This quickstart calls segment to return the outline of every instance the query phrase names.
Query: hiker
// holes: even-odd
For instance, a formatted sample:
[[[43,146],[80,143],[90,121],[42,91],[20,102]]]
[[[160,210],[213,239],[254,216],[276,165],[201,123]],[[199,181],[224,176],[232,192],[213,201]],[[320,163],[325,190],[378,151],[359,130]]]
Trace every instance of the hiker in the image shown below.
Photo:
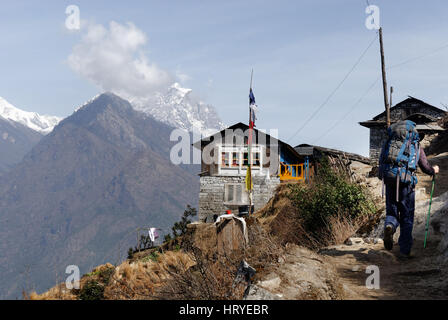
[[[393,236],[398,226],[400,226],[400,236],[398,241],[401,257],[407,258],[411,257],[410,255],[413,241],[412,234],[414,220],[415,202],[415,187],[418,181],[416,175],[417,165],[427,175],[433,176],[439,172],[439,166],[431,167],[427,160],[424,150],[420,146],[420,139],[414,122],[408,120],[395,123],[388,128],[388,138],[382,149],[379,162],[379,178],[382,179],[386,190],[386,218],[384,228],[384,248],[391,251],[393,247]]]

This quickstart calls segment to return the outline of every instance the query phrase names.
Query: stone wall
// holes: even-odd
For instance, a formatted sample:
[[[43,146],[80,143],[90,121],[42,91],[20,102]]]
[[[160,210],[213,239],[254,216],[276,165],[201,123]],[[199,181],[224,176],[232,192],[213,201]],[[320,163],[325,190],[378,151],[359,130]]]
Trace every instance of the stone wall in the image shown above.
[[[377,164],[378,162],[382,147],[387,138],[387,132],[385,128],[377,127],[379,128],[374,127],[370,129],[370,137],[369,156],[372,164]]]
[[[426,153],[426,149],[431,145],[432,141],[436,139],[439,135],[438,133],[434,133],[432,134],[425,134],[424,137],[420,143],[420,145],[425,151]]]
[[[209,216],[225,214],[226,210],[232,210],[232,213],[238,214],[238,205],[226,205],[224,201],[225,187],[226,184],[245,184],[245,176],[202,176],[200,180],[199,207],[199,218],[202,222]],[[271,177],[268,179],[264,176],[253,176],[253,183],[254,187],[253,196],[255,210],[261,209],[273,196],[276,188],[280,183],[279,177]]]

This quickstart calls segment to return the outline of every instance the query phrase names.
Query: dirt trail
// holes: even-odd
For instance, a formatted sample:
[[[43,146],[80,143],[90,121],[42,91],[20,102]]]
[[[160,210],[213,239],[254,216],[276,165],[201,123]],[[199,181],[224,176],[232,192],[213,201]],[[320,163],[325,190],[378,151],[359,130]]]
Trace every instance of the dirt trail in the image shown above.
[[[345,290],[347,299],[448,299],[448,280],[446,276],[448,269],[439,259],[440,252],[436,249],[439,241],[432,236],[426,249],[423,248],[423,238],[416,238],[413,251],[414,258],[403,261],[398,258],[398,248],[397,244],[392,251],[385,250],[382,244],[362,244],[349,246],[345,245],[336,246],[324,249],[320,253],[328,258],[331,263],[335,266]],[[375,265],[379,267],[380,273],[380,290],[367,289],[366,284],[367,275],[366,268],[370,265]]]
[[[394,238],[395,240],[393,251],[384,250],[383,244],[370,244],[366,243],[351,245],[341,245],[323,249],[320,253],[325,256],[336,268],[348,299],[448,299],[448,279],[447,275],[448,265],[444,259],[440,250],[440,242],[444,234],[436,233],[431,226],[427,249],[423,248],[426,218],[429,202],[429,195],[431,188],[431,178],[419,172],[419,183],[417,189],[414,235],[414,243],[412,251],[413,259],[403,260],[398,259],[399,248],[397,243],[399,232],[399,228]],[[433,204],[431,212],[431,221],[440,220],[448,222],[448,153],[443,153],[429,157],[432,165],[440,165],[441,173],[437,178]],[[366,280],[368,276],[365,269],[370,265],[375,265],[379,267],[380,273],[380,290],[369,290],[366,286]],[[367,181],[368,185],[377,196],[380,189],[378,181],[374,178]],[[382,237],[382,221],[375,236]]]
[[[397,242],[399,234],[399,228],[394,237],[394,247],[392,251],[385,250],[382,243],[374,244],[365,243],[350,245],[340,245],[323,249],[320,253],[328,258],[331,264],[335,266],[346,291],[347,299],[448,299],[448,277],[446,277],[448,270],[446,245],[440,243],[442,239],[445,243],[448,235],[446,227],[448,220],[448,192],[433,199],[431,214],[431,221],[427,247],[423,248],[425,233],[425,227],[429,200],[423,196],[416,203],[413,235],[414,241],[412,252],[413,258],[405,260],[399,258],[399,248]],[[380,290],[368,290],[365,284],[368,276],[365,269],[370,265],[378,266],[380,271]],[[436,220],[441,227],[437,232],[433,227]],[[377,229],[382,230],[382,223]],[[378,236],[382,237],[381,233],[377,232]],[[437,188],[442,186],[437,184]]]

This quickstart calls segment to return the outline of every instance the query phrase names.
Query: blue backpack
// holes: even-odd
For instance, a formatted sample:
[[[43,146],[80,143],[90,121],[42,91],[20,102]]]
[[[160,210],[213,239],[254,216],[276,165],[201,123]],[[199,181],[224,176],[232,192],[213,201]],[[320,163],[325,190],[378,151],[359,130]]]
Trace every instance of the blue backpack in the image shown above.
[[[383,180],[388,178],[397,180],[397,189],[399,183],[410,184],[415,185],[418,181],[416,175],[417,166],[418,166],[420,148],[419,143],[419,135],[416,129],[416,124],[409,120],[398,122],[390,126],[387,131],[388,137],[382,148],[381,154],[379,160],[379,166],[378,175],[379,179]]]

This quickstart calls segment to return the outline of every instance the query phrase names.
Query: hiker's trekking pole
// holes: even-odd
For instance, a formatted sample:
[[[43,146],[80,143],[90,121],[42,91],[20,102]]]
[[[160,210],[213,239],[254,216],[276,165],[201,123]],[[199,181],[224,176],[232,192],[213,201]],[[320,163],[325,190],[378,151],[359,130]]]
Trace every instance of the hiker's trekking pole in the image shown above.
[[[435,173],[432,180],[432,187],[430,199],[429,206],[428,214],[427,219],[425,233],[424,248],[426,248],[427,241],[427,237],[429,229],[430,214],[432,201],[434,188],[435,182]]]

